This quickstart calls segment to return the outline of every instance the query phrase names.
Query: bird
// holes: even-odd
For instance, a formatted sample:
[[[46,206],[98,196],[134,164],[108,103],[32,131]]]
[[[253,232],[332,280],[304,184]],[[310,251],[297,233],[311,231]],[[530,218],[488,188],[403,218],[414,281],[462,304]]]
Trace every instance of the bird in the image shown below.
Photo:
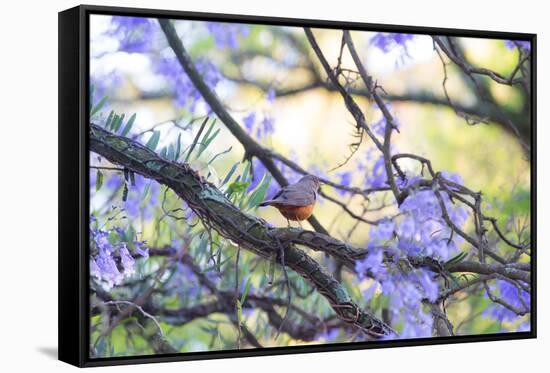
[[[283,187],[270,199],[264,201],[259,204],[260,207],[271,206],[277,208],[282,215],[287,219],[288,226],[290,226],[290,220],[296,221],[301,225],[300,221],[307,220],[312,214],[317,198],[317,194],[321,185],[319,178],[313,175],[305,175],[295,183]]]

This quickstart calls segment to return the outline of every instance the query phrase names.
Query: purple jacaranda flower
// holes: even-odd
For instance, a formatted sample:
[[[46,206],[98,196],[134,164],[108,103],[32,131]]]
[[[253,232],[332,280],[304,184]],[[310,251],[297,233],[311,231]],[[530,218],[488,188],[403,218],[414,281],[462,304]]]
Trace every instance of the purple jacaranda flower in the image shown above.
[[[399,335],[399,339],[423,338],[432,336],[433,320],[427,313],[423,312],[419,316],[425,316],[419,319],[405,320],[403,327],[403,329]]]
[[[352,176],[352,172],[350,171],[341,171],[336,174],[338,178],[337,183],[344,186],[349,187],[351,186]],[[350,192],[348,192],[345,190],[339,189],[337,188],[336,190],[338,194],[343,195],[345,195]]]
[[[438,297],[439,293],[439,286],[436,280],[435,281],[433,273],[427,270],[420,268],[415,271],[414,274],[416,282],[420,285],[424,292],[424,296],[431,302],[435,302]]]
[[[145,258],[148,258],[149,256],[149,249],[146,245],[146,242],[144,241],[134,241],[134,245],[136,253],[140,255]]]
[[[106,34],[116,38],[119,43],[119,50],[131,53],[141,53],[150,51],[152,46],[156,30],[158,30],[158,25],[153,18],[145,17],[120,16],[113,16],[111,20],[111,28]]]
[[[377,290],[379,285],[378,282],[376,282],[370,285],[367,289],[362,292],[363,297],[366,302],[369,302],[373,297]]]
[[[231,23],[217,22],[207,22],[206,26],[208,30],[214,39],[215,43],[218,48],[226,48],[235,49],[239,47],[239,39],[248,36],[249,32],[249,26],[244,24]]]
[[[91,169],[90,167],[89,174],[89,182],[90,194],[91,194],[95,193],[96,189],[97,175],[97,170]]]
[[[111,97],[115,96],[117,90],[123,82],[123,77],[119,70],[113,70],[108,72],[102,71],[94,71],[90,76],[90,84],[93,88],[93,98],[95,102],[100,101],[104,96]]]
[[[114,190],[119,188],[123,182],[123,178],[121,174],[115,173],[110,173],[106,175],[105,176],[104,187],[110,190]]]
[[[242,120],[248,132],[251,133],[253,129],[254,123],[255,125],[256,113],[254,112],[250,112],[252,113],[247,114]]]
[[[174,97],[174,103],[179,107],[185,107],[190,113],[194,113],[199,102],[203,102],[201,94],[196,88],[183,69],[175,56],[172,55],[168,57],[166,56],[161,57],[155,64],[155,72],[160,76],[164,77],[169,88],[173,91]],[[210,61],[198,58],[195,62],[195,66],[201,75],[204,81],[211,89],[215,90],[222,77],[216,66]]]
[[[383,250],[372,248],[369,252],[365,258],[361,260],[357,260],[355,263],[355,269],[358,274],[360,279],[365,278],[367,272],[371,273],[376,279],[382,278],[386,273],[386,269],[384,263],[384,254]]]
[[[386,53],[392,50],[394,47],[399,46],[406,48],[407,47],[407,43],[413,39],[415,35],[411,34],[395,33],[376,33],[370,41],[370,43]]]
[[[275,89],[272,87],[268,90],[267,95],[267,101],[272,104],[275,101],[276,95]]]
[[[268,172],[264,165],[259,159],[255,158],[254,158],[252,162],[251,168],[252,174],[252,178],[248,187],[247,186],[247,191],[249,192],[256,188],[257,186],[264,176]]]
[[[384,135],[387,121],[386,120],[383,116],[382,118],[375,122],[371,125],[374,133],[381,137]]]
[[[119,247],[119,251],[122,265],[124,269],[124,273],[125,275],[129,275],[135,273],[135,260],[130,254],[127,248],[126,243],[121,243],[121,246]]]
[[[462,239],[459,236],[451,234],[451,229],[444,220],[439,202],[432,190],[424,190],[411,193],[400,206],[400,209],[405,215],[401,222],[397,231],[399,238],[399,248],[408,250],[422,248],[418,253],[440,259],[445,260],[458,251],[457,243]],[[450,201],[445,203],[448,214],[453,220],[454,224],[460,227],[466,222],[468,215],[463,208],[454,206]],[[409,250],[411,256],[414,253]]]
[[[117,266],[115,261],[110,252],[100,249],[100,253],[95,259],[101,275],[101,279],[105,281],[108,287],[110,288],[121,283],[124,277],[120,272]]]
[[[529,41],[513,40],[505,40],[505,44],[506,48],[510,49],[519,48],[529,51],[531,50],[531,44]]]
[[[383,244],[383,243],[394,238],[395,224],[392,220],[388,219],[383,219],[385,220],[380,221],[378,225],[374,225],[370,228],[369,235],[369,239],[371,243]]]
[[[322,339],[327,342],[331,342],[337,339],[339,335],[340,331],[339,328],[331,328],[333,329],[329,329],[319,334],[317,338]]]
[[[403,218],[400,223],[397,232],[400,238],[403,238],[408,240],[413,239],[416,232],[415,221],[415,220],[412,216],[408,216],[404,218]]]
[[[383,156],[381,155],[375,162],[369,174],[368,172],[365,178],[365,188],[377,188],[381,187],[386,186],[387,182],[387,178]]]
[[[273,134],[274,130],[274,126],[275,120],[272,116],[265,114],[264,115],[263,119],[260,123],[260,124],[257,129],[256,135],[258,139],[260,139],[270,135]]]
[[[520,332],[527,332],[531,330],[531,325],[530,320],[528,320],[521,322],[518,326],[517,331]]]
[[[120,240],[125,240],[126,236],[126,231],[122,228],[118,226],[116,226],[111,229],[118,234]]]
[[[505,280],[498,279],[496,282],[496,289],[492,290],[498,290],[498,295],[508,304],[517,309],[525,311],[529,311],[531,306],[531,300],[529,292],[522,289],[520,290],[516,285]],[[500,322],[506,321],[510,322],[516,320],[519,316],[514,311],[499,304],[492,303],[484,313],[484,315]]]
[[[90,259],[90,274],[98,279],[101,279],[101,271],[94,258],[92,256]]]

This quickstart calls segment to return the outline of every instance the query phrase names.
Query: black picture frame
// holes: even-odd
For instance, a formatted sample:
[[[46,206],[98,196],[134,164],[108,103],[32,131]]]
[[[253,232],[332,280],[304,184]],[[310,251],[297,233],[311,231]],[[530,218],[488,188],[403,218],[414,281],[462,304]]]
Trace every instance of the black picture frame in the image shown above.
[[[531,100],[532,109],[531,152],[531,221],[532,237],[536,237],[536,133],[537,117],[536,82],[537,39],[536,34],[410,26],[373,24],[353,22],[284,18],[147,9],[81,5],[59,13],[59,165],[59,335],[59,360],[81,367],[241,357],[394,347],[536,338],[537,332],[536,264],[537,260],[536,241],[533,245],[531,261],[532,295],[531,331],[508,333],[368,342],[345,343],[226,351],[199,352],[176,354],[92,359],[88,358],[89,332],[89,293],[88,226],[89,214],[88,133],[89,99],[88,95],[89,59],[89,18],[91,14],[144,16],[175,19],[218,21],[323,28],[343,28],[353,30],[404,32],[486,38],[523,40],[532,42],[532,69],[531,84],[533,92]]]

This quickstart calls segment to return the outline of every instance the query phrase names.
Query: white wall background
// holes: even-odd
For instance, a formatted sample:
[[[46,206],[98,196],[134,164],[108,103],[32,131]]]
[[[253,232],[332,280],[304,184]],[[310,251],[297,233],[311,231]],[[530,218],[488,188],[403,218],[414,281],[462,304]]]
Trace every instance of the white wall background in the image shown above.
[[[76,369],[56,360],[57,338],[57,12],[79,4],[75,1],[27,1],[3,1],[0,25],[0,173],[0,369],[5,372],[26,371],[67,371]],[[204,0],[200,1],[168,0],[147,1],[137,0],[103,1],[95,0],[95,4],[261,15],[444,27],[482,29],[538,33],[539,48],[538,65],[538,232],[539,338],[535,340],[464,344],[285,356],[132,366],[112,368],[122,372],[167,371],[189,371],[214,372],[245,371],[274,372],[295,371],[324,372],[351,369],[358,372],[415,371],[430,372],[534,372],[546,369],[542,363],[548,361],[550,317],[548,310],[549,276],[545,269],[549,259],[546,244],[549,240],[548,205],[549,169],[545,163],[550,156],[550,135],[547,126],[550,79],[546,68],[550,63],[550,24],[544,2],[534,0],[486,2],[475,0],[428,1],[390,0],[380,2],[368,1],[290,1]]]

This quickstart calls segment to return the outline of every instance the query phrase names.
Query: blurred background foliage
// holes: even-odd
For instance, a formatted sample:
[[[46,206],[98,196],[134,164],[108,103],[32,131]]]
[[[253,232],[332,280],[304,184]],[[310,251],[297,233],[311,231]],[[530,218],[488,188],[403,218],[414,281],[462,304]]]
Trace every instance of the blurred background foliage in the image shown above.
[[[269,299],[286,299],[286,287],[280,267],[241,250],[214,232],[209,232],[171,190],[139,175],[128,175],[92,152],[90,179],[92,221],[91,226],[91,356],[120,356],[159,353],[245,348],[255,345],[246,336],[248,330],[263,347],[358,341],[364,338],[336,322],[332,308],[298,274],[288,272],[294,293],[293,302],[305,315],[292,309],[288,321],[300,325],[315,325],[306,314],[322,320],[324,327],[304,340],[278,331],[266,310],[240,296],[238,307],[231,299],[227,311],[195,316],[189,311],[200,304],[222,302],[224,296],[213,294],[205,282],[222,292],[259,296]],[[176,21],[177,31],[208,85],[215,90],[229,111],[258,142],[290,159],[312,173],[345,185],[367,188],[378,182],[373,174],[377,157],[371,142],[364,140],[355,154],[350,150],[355,126],[339,94],[324,87],[318,66],[301,28],[191,21]],[[212,113],[180,68],[155,19],[92,15],[91,20],[91,47],[92,120],[151,147],[167,158],[188,161],[192,167],[222,189],[242,209],[265,219],[274,226],[286,226],[286,220],[272,208],[256,208],[260,198],[271,196],[278,188],[259,161],[243,162],[244,150],[221,122],[201,126]],[[418,154],[430,159],[435,169],[459,175],[470,189],[483,192],[486,210],[506,227],[507,237],[516,240],[530,240],[530,162],[517,137],[498,121],[469,125],[446,103],[442,83],[444,71],[430,36],[353,32],[357,47],[366,67],[384,89],[400,131],[394,134],[393,146],[401,152]],[[456,293],[445,306],[457,336],[528,329],[529,317],[505,317],[480,290]],[[517,65],[520,48],[504,40],[458,38],[465,55],[471,62],[508,76]],[[360,247],[368,246],[370,225],[359,224],[337,205],[321,198],[314,214],[331,235]],[[529,97],[519,88],[500,85],[486,78],[483,83],[504,111],[525,125],[524,138],[530,139]],[[326,185],[323,193],[343,200],[357,215],[369,207],[367,219],[375,220],[394,215],[399,211],[387,193],[376,194],[368,202]],[[454,104],[489,115],[490,111],[455,65],[447,64],[447,90]],[[341,272],[342,280],[354,299],[380,316],[391,300],[381,292],[367,296],[373,280],[356,278],[353,273]],[[341,41],[339,30],[314,30],[321,47],[331,63],[337,63]],[[377,106],[359,95],[356,99],[373,126],[382,119]],[[142,305],[142,312],[123,313],[130,308],[119,300],[128,300]],[[330,270],[335,264],[322,254],[310,254]],[[279,163],[287,179],[294,182],[300,175]],[[419,173],[418,164],[404,162],[406,170]],[[503,256],[513,250],[499,243],[494,243]],[[273,308],[282,316],[286,306],[274,303]],[[352,65],[350,56],[343,55],[342,65]],[[405,321],[395,321],[396,329],[403,330]],[[467,243],[459,247],[471,255]]]

